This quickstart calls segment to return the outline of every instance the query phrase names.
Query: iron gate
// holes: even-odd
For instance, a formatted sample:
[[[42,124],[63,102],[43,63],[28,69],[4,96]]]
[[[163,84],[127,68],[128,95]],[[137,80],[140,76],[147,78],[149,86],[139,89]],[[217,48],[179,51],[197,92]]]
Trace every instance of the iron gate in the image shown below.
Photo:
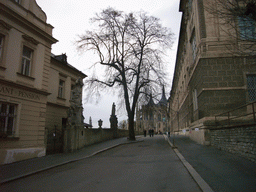
[[[47,140],[47,147],[46,152],[47,154],[62,153],[63,151],[63,129],[57,129],[59,128],[55,125],[53,129],[48,129]]]

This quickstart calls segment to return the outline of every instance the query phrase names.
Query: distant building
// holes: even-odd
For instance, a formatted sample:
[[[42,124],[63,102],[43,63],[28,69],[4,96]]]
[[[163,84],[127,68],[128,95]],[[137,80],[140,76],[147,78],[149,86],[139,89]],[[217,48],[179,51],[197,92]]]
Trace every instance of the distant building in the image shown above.
[[[162,133],[168,131],[167,128],[167,120],[168,122],[167,115],[167,103],[168,103],[165,95],[165,91],[164,86],[162,90],[162,95],[160,100],[156,105],[153,100],[152,95],[150,95],[150,98],[147,104],[137,108],[136,115],[136,131],[143,132],[143,130],[148,130],[152,129],[157,133]]]
[[[52,35],[52,26],[46,23],[46,15],[37,4],[35,0],[18,1],[14,0],[0,0],[0,144],[0,164],[10,163],[30,158],[39,157],[46,155],[46,142],[47,144],[46,127],[49,133],[51,129],[60,128],[64,122],[67,116],[65,111],[69,105],[70,93],[73,82],[79,77],[85,78],[84,74],[68,64],[63,60],[63,55],[59,57],[51,55],[51,44],[58,42]]]
[[[232,54],[233,44],[237,44],[242,47],[245,43],[239,36],[235,39],[230,36],[226,33],[222,31],[223,27],[228,27],[220,24],[217,17],[208,13],[205,9],[208,1],[204,0],[180,0],[180,11],[183,13],[181,23],[178,48],[174,76],[169,100],[170,110],[170,122],[171,132],[182,132],[188,135],[193,139],[200,143],[204,144],[208,144],[208,137],[205,123],[214,120],[214,115],[224,112],[245,104],[256,100],[256,73],[255,56],[250,56],[245,53],[238,55],[240,53]],[[240,31],[247,30],[256,37],[255,32],[255,23],[253,27],[247,26],[247,28],[239,28]]]

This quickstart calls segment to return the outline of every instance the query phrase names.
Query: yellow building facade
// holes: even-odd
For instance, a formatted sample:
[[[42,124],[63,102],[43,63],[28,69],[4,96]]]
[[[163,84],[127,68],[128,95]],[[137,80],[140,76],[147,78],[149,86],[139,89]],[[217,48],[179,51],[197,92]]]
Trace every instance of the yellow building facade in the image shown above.
[[[46,153],[47,140],[46,127],[52,127],[49,116],[53,120],[57,116],[58,112],[64,111],[59,109],[60,106],[65,109],[69,106],[69,101],[72,83],[79,77],[85,78],[85,75],[66,63],[61,66],[59,61],[51,54],[51,45],[58,41],[52,37],[52,26],[46,22],[46,15],[37,4],[35,0],[28,0],[24,1],[14,0],[0,0],[0,164],[4,164],[31,158],[44,156]],[[58,98],[58,93],[60,85],[60,79],[62,79],[63,87],[62,86],[63,98]],[[66,117],[63,113],[59,119]]]

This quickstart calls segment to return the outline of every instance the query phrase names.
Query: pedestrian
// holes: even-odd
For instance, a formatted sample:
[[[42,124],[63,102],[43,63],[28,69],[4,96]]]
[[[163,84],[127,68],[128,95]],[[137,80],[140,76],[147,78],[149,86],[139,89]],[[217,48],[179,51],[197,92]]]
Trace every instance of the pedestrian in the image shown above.
[[[146,137],[147,130],[146,132],[145,128],[143,132],[144,132],[144,137]]]

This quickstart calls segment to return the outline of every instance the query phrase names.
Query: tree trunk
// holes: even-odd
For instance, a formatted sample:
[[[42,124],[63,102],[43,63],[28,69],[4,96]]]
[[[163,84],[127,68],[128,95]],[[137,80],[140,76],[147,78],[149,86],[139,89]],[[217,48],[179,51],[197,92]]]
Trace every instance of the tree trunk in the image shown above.
[[[129,140],[134,140],[132,141],[137,140],[135,138],[134,123],[134,113],[132,112],[130,112],[129,117]]]

